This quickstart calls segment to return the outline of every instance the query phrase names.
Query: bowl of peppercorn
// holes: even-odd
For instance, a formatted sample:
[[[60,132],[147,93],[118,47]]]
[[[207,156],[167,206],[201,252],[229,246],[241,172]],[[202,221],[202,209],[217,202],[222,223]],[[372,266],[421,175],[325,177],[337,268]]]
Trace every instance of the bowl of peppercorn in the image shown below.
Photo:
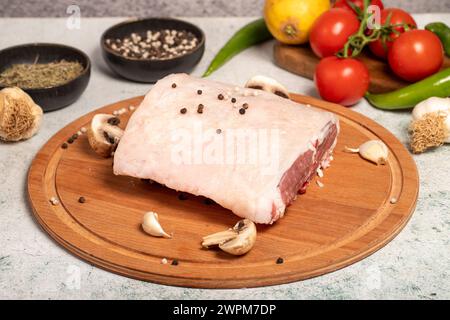
[[[120,76],[129,80],[146,83],[153,83],[171,73],[189,73],[199,62],[203,55],[205,47],[205,36],[202,30],[191,23],[181,20],[169,18],[149,18],[122,22],[107,29],[101,37],[101,46],[104,59],[111,70]]]
[[[59,44],[45,43],[32,43],[7,48],[0,51],[0,89],[11,87],[19,87],[31,96],[35,103],[39,105],[44,111],[53,111],[67,106],[73,103],[79,98],[86,88],[90,79],[91,63],[89,57],[79,49]]]

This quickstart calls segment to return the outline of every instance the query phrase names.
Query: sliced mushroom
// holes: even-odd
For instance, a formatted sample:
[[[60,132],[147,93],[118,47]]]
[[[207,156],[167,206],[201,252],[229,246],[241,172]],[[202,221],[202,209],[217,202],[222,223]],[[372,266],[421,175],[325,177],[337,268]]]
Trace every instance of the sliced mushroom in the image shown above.
[[[89,143],[95,152],[100,155],[107,158],[111,156],[121,138],[123,134],[123,130],[117,125],[121,122],[117,117],[109,114],[98,114],[94,116],[88,129],[88,137]]]
[[[257,232],[255,224],[251,221],[246,219],[240,221],[231,229],[213,234],[203,237],[202,247],[209,248],[215,246],[219,246],[220,249],[230,254],[235,255],[242,255],[250,251],[254,245],[256,241]]]
[[[261,75],[257,75],[248,80],[245,86],[245,87],[255,89],[266,91],[288,99],[290,98],[289,91],[282,85],[279,82],[272,78]]]

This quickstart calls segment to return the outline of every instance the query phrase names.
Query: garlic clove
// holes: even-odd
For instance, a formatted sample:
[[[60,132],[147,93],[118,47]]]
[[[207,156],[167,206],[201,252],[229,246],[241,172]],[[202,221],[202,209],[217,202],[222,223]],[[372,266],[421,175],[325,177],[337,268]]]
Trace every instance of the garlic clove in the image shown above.
[[[257,75],[248,80],[245,86],[246,88],[250,88],[255,89],[266,91],[282,97],[288,99],[290,98],[289,91],[282,85],[279,82],[272,78],[261,75]]]
[[[378,165],[383,165],[387,163],[388,153],[388,149],[386,145],[382,141],[378,140],[369,140],[361,145],[357,148],[353,148],[345,147],[345,152],[355,153],[359,153],[361,157],[365,159]]]
[[[364,158],[378,165],[382,165],[386,164],[388,156],[388,149],[386,145],[382,141],[378,140],[371,140],[366,142],[359,147],[359,154]]]
[[[206,248],[213,246],[219,246],[220,249],[230,254],[235,255],[242,255],[250,251],[253,247],[256,241],[257,232],[255,224],[251,221],[247,219],[245,219],[238,222],[233,228],[207,236],[203,238],[202,246]]]
[[[345,151],[351,153],[359,153],[359,148],[350,148],[346,146],[345,147]]]
[[[142,226],[143,230],[147,233],[155,237],[157,237],[172,238],[172,236],[166,233],[160,225],[157,213],[153,212],[147,212],[144,216]]]

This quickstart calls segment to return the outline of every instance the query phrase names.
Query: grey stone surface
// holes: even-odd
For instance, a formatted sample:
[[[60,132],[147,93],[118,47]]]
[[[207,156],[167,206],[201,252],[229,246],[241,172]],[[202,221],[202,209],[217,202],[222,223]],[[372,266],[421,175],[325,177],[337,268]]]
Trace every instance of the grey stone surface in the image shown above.
[[[87,17],[92,16],[100,17],[115,16],[135,16],[139,17],[148,16],[240,16],[255,16],[261,14],[264,0],[245,1],[241,0],[98,0],[94,1],[90,0],[79,0],[75,1],[59,0],[1,0],[0,16],[7,17],[62,17],[66,15],[67,6],[74,4],[81,8],[82,15]],[[450,12],[450,1],[446,0],[384,0],[386,7],[400,7],[412,12]]]
[[[0,48],[27,42],[41,41],[59,42],[78,47],[86,52],[92,59],[93,65],[91,82],[80,100],[66,109],[45,114],[42,128],[38,135],[27,141],[11,144],[0,143],[0,299],[21,298],[62,299],[213,299],[360,299],[396,298],[415,299],[450,299],[450,235],[450,147],[446,146],[419,156],[414,156],[420,175],[420,194],[415,213],[403,231],[390,243],[366,259],[338,271],[305,281],[283,285],[252,289],[230,290],[204,290],[172,287],[137,281],[113,274],[92,266],[73,256],[56,244],[34,221],[26,196],[26,177],[29,166],[36,153],[50,137],[67,124],[85,113],[110,103],[145,93],[151,86],[144,84],[138,84],[119,79],[112,75],[101,58],[98,45],[100,35],[109,26],[124,18],[82,19],[81,30],[66,30],[65,19],[0,19],[0,30],[4,31],[0,40]],[[315,95],[314,85],[311,81],[294,75],[275,66],[272,61],[272,42],[247,50],[233,59],[210,77],[214,79],[242,85],[251,75],[262,74],[272,76],[286,85],[291,91]],[[248,18],[193,18],[188,19],[205,29],[207,41],[205,56],[193,74],[200,75],[227,38],[239,27],[248,22]],[[410,118],[409,112],[390,113],[375,109],[363,101],[352,108],[380,123],[406,144],[408,139],[406,131]],[[433,20],[450,20],[450,14],[431,15],[424,14],[415,16],[421,26]]]

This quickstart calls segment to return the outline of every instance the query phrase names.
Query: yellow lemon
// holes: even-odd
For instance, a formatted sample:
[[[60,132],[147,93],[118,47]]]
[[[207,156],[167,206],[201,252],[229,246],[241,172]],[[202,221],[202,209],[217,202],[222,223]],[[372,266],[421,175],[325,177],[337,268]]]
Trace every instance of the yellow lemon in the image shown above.
[[[266,0],[264,10],[264,16],[266,24],[269,30],[276,39],[283,43],[290,44],[302,44],[307,42],[311,28],[315,20],[324,12],[330,9],[330,0]]]

